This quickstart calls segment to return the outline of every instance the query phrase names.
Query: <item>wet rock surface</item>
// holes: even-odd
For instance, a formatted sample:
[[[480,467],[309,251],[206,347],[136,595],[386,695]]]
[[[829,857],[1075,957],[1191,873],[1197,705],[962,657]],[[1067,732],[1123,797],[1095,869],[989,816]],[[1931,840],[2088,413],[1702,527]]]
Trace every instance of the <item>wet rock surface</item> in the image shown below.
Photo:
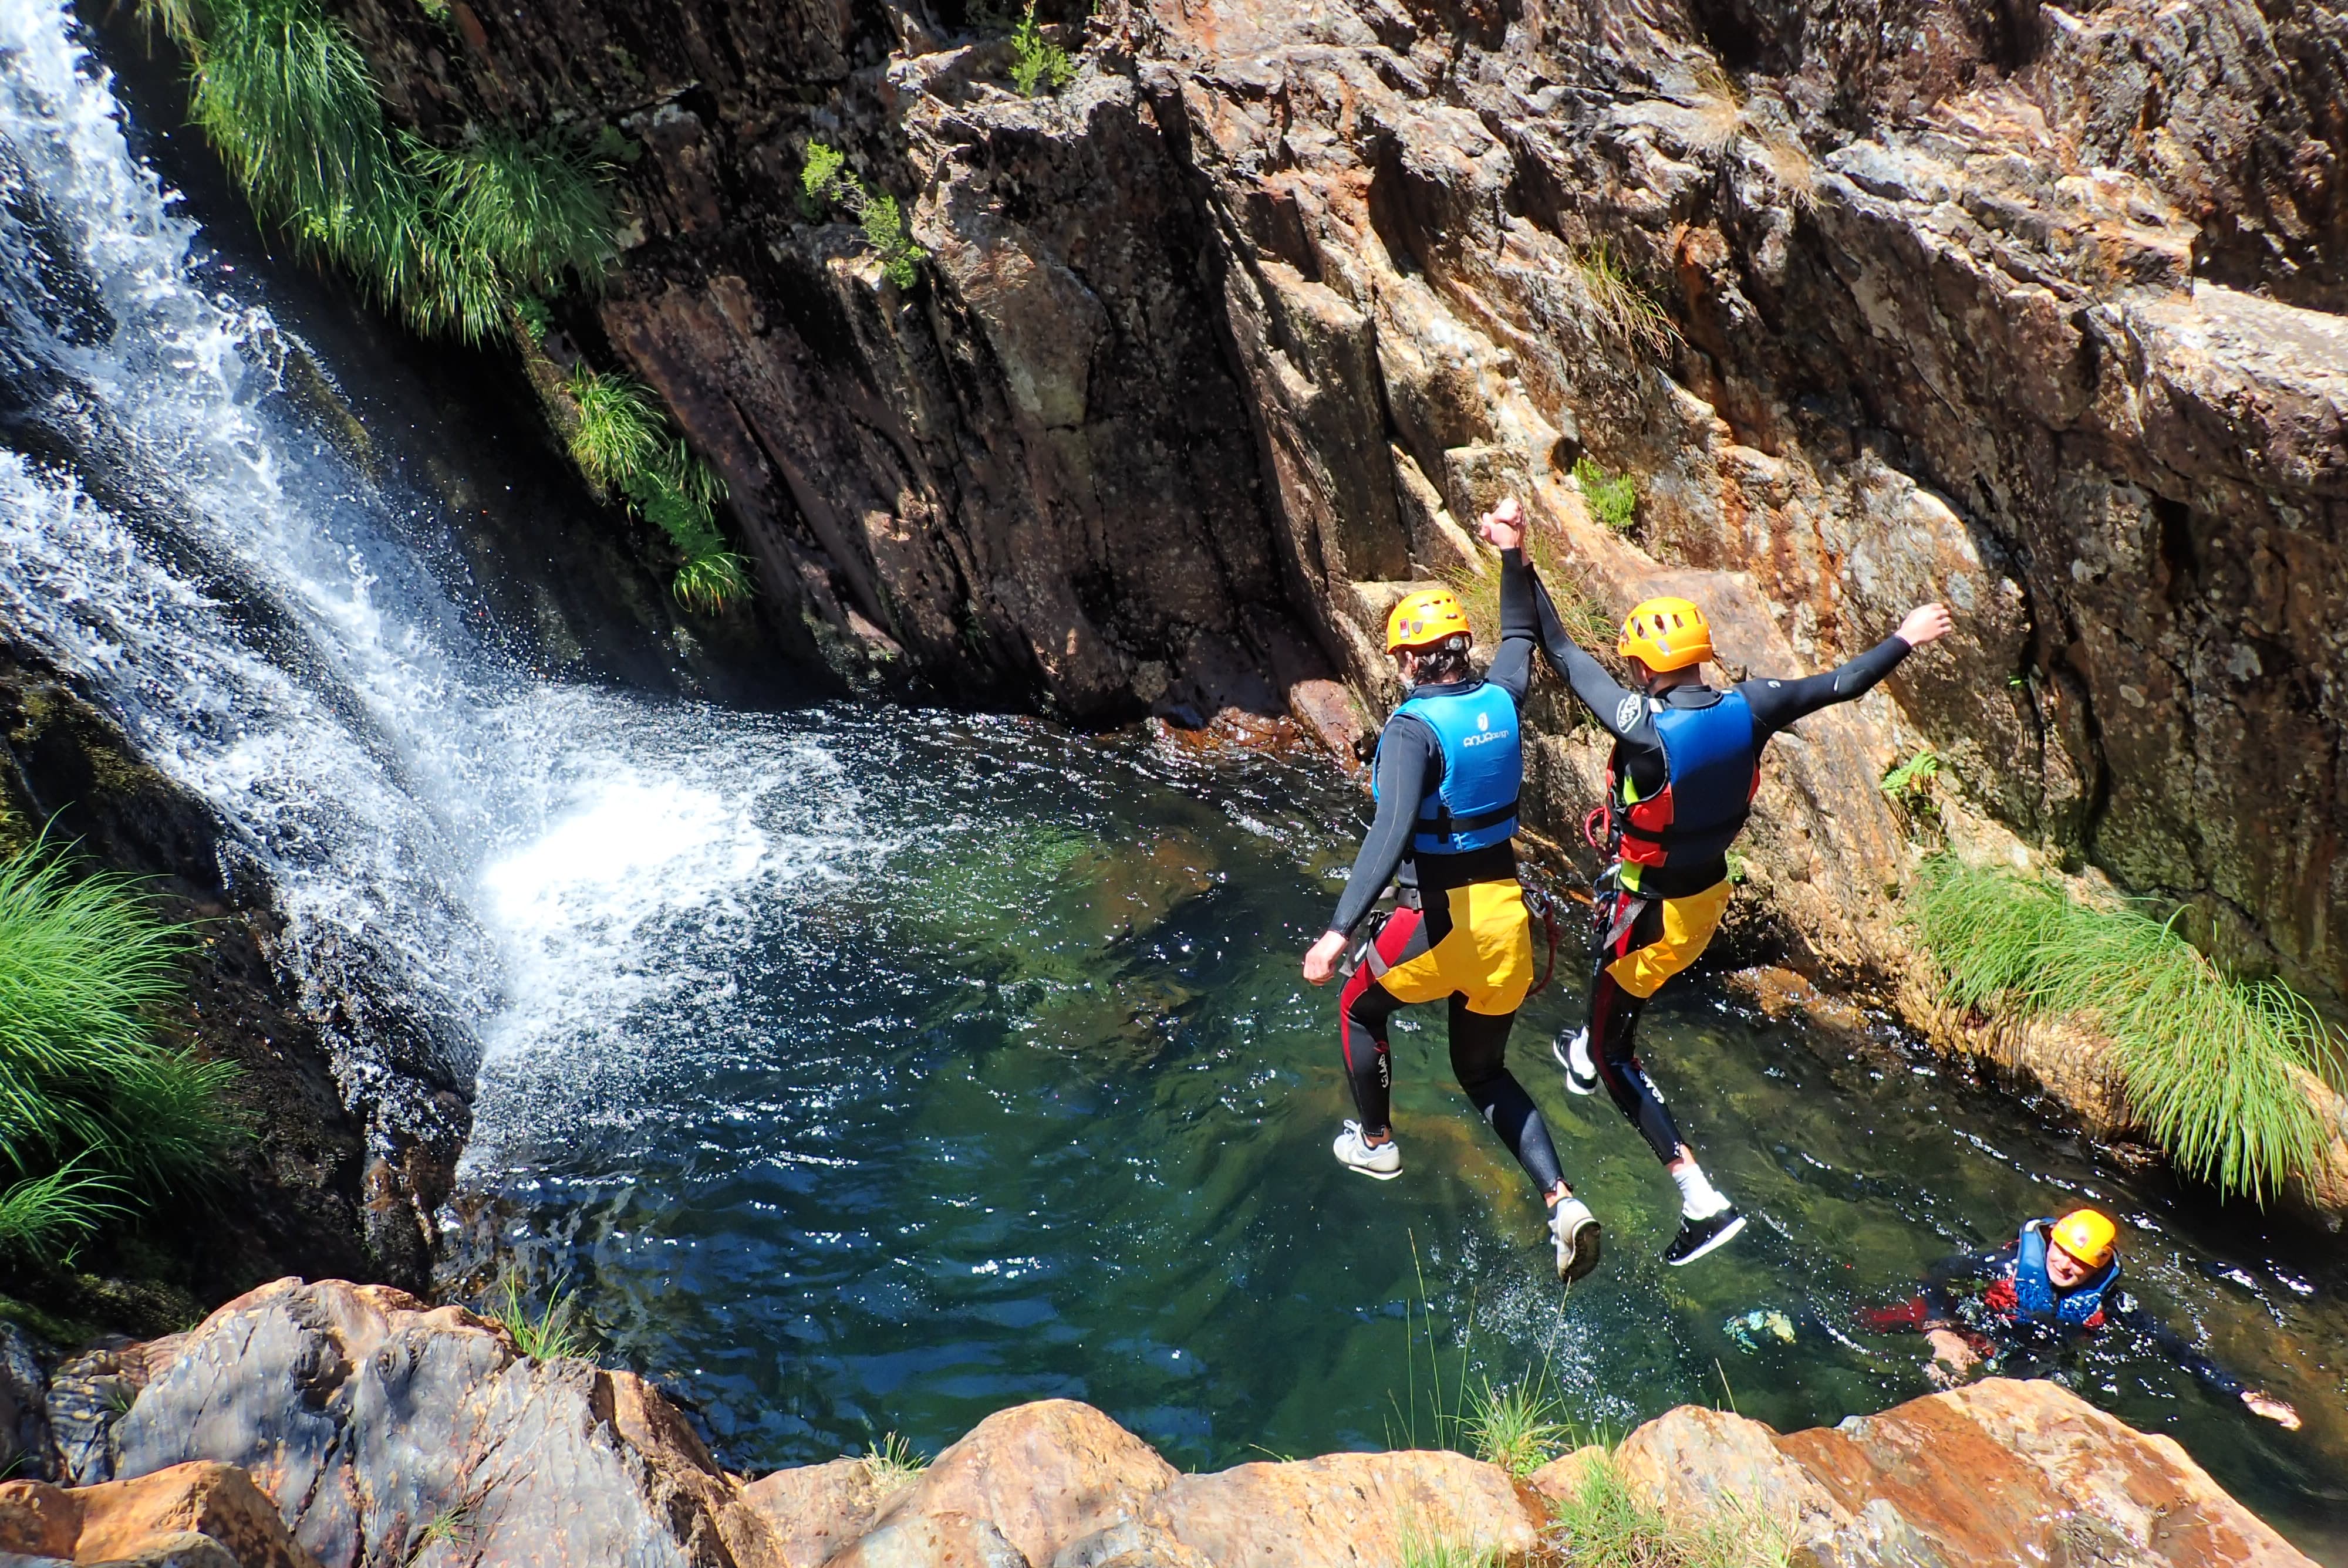
[[[0,1551],[88,1563],[171,1550],[259,1568],[364,1564],[695,1564],[698,1568],[1216,1568],[1398,1561],[1406,1533],[1497,1550],[1509,1563],[1560,1561],[1549,1509],[1576,1489],[1596,1450],[1559,1460],[1527,1481],[1452,1452],[1343,1454],[1185,1476],[1098,1410],[1069,1400],[1048,1400],[997,1412],[909,1481],[852,1458],[746,1481],[718,1469],[676,1409],[643,1380],[573,1360],[529,1361],[498,1328],[457,1307],[433,1308],[387,1287],[283,1280],[227,1306],[191,1334],[117,1353],[149,1373],[115,1434],[117,1481],[73,1489],[22,1481],[0,1488]],[[1736,1509],[1786,1530],[1800,1562],[1851,1567],[2100,1562],[2119,1568],[2306,1563],[2165,1438],[2142,1436],[2052,1383],[1990,1380],[1827,1429],[1785,1435],[1732,1415],[1684,1406],[1632,1433],[1615,1460],[1635,1492],[1671,1513]]]

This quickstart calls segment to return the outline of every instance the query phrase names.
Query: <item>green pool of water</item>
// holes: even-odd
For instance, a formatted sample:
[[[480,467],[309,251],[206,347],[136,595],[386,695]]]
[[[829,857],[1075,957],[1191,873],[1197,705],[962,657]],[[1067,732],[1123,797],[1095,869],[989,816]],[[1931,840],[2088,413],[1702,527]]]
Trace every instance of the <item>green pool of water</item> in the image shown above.
[[[1303,984],[1297,960],[1327,918],[1366,803],[1323,764],[1200,754],[1139,735],[1085,740],[1035,723],[839,708],[778,716],[673,712],[669,753],[557,781],[538,837],[500,846],[483,881],[514,945],[515,999],[494,1040],[468,1174],[532,1267],[568,1278],[608,1352],[664,1379],[696,1408],[729,1465],[751,1470],[829,1458],[892,1430],[932,1452],[1004,1404],[1055,1395],[1092,1401],[1188,1467],[1435,1440],[1461,1378],[1545,1377],[1575,1423],[1617,1433],[1679,1402],[1728,1405],[1786,1430],[1829,1422],[1928,1391],[1920,1341],[1859,1332],[1857,1310],[1901,1297],[1930,1260],[2082,1199],[2126,1216],[2130,1283],[2245,1376],[2299,1403],[2309,1430],[2289,1435],[2204,1392],[2143,1347],[2115,1343],[2064,1369],[2082,1394],[2142,1428],[2173,1433],[2224,1482],[2315,1553],[2348,1562],[2348,1435],[2339,1258],[2249,1214],[2199,1204],[1890,1039],[1859,1051],[1740,1009],[1715,978],[1674,983],[1643,1022],[1644,1057],[1720,1183],[1755,1219],[1737,1245],[1684,1270],[1659,1262],[1676,1221],[1673,1188],[1608,1101],[1564,1094],[1547,1041],[1579,1015],[1574,955],[1521,1018],[1510,1057],[1555,1130],[1569,1174],[1608,1226],[1604,1266],[1567,1296],[1550,1276],[1538,1198],[1449,1081],[1432,1009],[1396,1033],[1401,1181],[1372,1184],[1336,1166],[1327,1146],[1348,1106],[1334,1039],[1335,995]],[[1753,1309],[1785,1313],[1796,1339],[1747,1349],[1723,1325]]]

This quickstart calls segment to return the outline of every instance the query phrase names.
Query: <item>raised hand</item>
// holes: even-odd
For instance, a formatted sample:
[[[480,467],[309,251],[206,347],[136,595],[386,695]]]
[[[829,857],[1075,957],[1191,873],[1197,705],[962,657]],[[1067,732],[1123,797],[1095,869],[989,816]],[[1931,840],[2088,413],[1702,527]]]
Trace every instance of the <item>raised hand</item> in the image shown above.
[[[1507,497],[1479,519],[1479,531],[1484,539],[1501,551],[1521,547],[1524,529],[1520,508],[1515,497]]]
[[[1951,633],[1953,629],[1952,618],[1943,604],[1933,601],[1912,610],[1899,626],[1897,634],[1912,648],[1921,647]]]

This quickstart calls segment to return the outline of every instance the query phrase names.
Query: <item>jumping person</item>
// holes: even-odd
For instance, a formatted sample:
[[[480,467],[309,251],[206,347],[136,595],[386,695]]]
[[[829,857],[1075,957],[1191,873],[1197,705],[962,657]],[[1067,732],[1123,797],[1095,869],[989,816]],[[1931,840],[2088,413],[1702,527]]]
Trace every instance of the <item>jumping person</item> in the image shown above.
[[[1950,632],[1952,618],[1937,602],[1914,609],[1894,635],[1832,671],[1798,679],[1754,679],[1721,692],[1702,683],[1700,665],[1714,656],[1708,624],[1697,606],[1681,598],[1652,598],[1634,608],[1623,625],[1616,651],[1628,661],[1636,690],[1626,690],[1570,637],[1538,579],[1533,584],[1542,643],[1551,663],[1615,741],[1608,766],[1609,865],[1599,879],[1592,907],[1595,948],[1585,1028],[1553,1047],[1572,1093],[1591,1095],[1601,1084],[1666,1167],[1682,1194],[1682,1225],[1664,1255],[1670,1265],[1684,1265],[1725,1244],[1744,1227],[1744,1216],[1707,1179],[1633,1050],[1640,1009],[1664,982],[1697,959],[1715,931],[1732,891],[1725,854],[1746,819],[1766,742],[1800,718],[1869,692],[1911,651]]]
[[[1587,1274],[1599,1260],[1600,1224],[1567,1185],[1550,1136],[1530,1097],[1504,1064],[1505,1041],[1533,978],[1532,942],[1513,843],[1522,773],[1520,704],[1529,682],[1536,625],[1531,581],[1519,552],[1522,527],[1513,499],[1482,519],[1483,537],[1499,548],[1501,643],[1482,680],[1470,667],[1471,628],[1455,595],[1440,589],[1407,594],[1388,616],[1386,644],[1409,693],[1383,728],[1374,772],[1375,816],[1329,927],[1304,956],[1304,979],[1323,985],[1383,891],[1399,872],[1396,906],[1359,948],[1340,1003],[1341,1048],[1359,1121],[1346,1121],[1333,1151],[1346,1167],[1382,1181],[1399,1175],[1402,1158],[1390,1124],[1389,1019],[1399,1006],[1448,999],[1450,1065],[1464,1091],[1535,1182],[1550,1208],[1549,1230],[1559,1276],[1569,1283]]]
[[[1904,1306],[1863,1313],[1863,1326],[1879,1332],[1911,1329],[1924,1334],[1934,1353],[1927,1371],[1938,1383],[1950,1384],[1982,1362],[2014,1352],[2052,1349],[2115,1327],[2143,1334],[2170,1359],[2221,1397],[2237,1399],[2254,1414],[2297,1430],[2302,1419],[2290,1403],[2248,1387],[2118,1288],[2120,1265],[2115,1223],[2096,1210],[2082,1207],[2060,1217],[2034,1219],[2003,1247],[1958,1254],[1930,1269],[1921,1295]],[[1986,1280],[1986,1290],[1960,1305],[1953,1286]]]

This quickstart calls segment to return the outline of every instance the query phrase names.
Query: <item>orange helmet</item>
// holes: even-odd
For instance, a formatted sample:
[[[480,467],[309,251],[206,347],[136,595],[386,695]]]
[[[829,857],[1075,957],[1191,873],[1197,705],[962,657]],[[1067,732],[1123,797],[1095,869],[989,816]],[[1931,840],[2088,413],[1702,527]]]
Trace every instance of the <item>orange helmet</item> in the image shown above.
[[[1626,659],[1636,658],[1655,672],[1673,671],[1696,664],[1714,657],[1709,626],[1702,611],[1690,600],[1674,597],[1658,597],[1643,601],[1629,613],[1618,642],[1618,653]]]
[[[1411,592],[1399,600],[1389,614],[1386,629],[1386,651],[1423,648],[1457,637],[1467,638],[1472,635],[1469,622],[1456,595],[1447,588]]]
[[[2080,1208],[2065,1215],[2053,1226],[2052,1240],[2086,1267],[2100,1267],[2110,1259],[2116,1237],[2116,1227],[2112,1220],[2095,1209]]]

